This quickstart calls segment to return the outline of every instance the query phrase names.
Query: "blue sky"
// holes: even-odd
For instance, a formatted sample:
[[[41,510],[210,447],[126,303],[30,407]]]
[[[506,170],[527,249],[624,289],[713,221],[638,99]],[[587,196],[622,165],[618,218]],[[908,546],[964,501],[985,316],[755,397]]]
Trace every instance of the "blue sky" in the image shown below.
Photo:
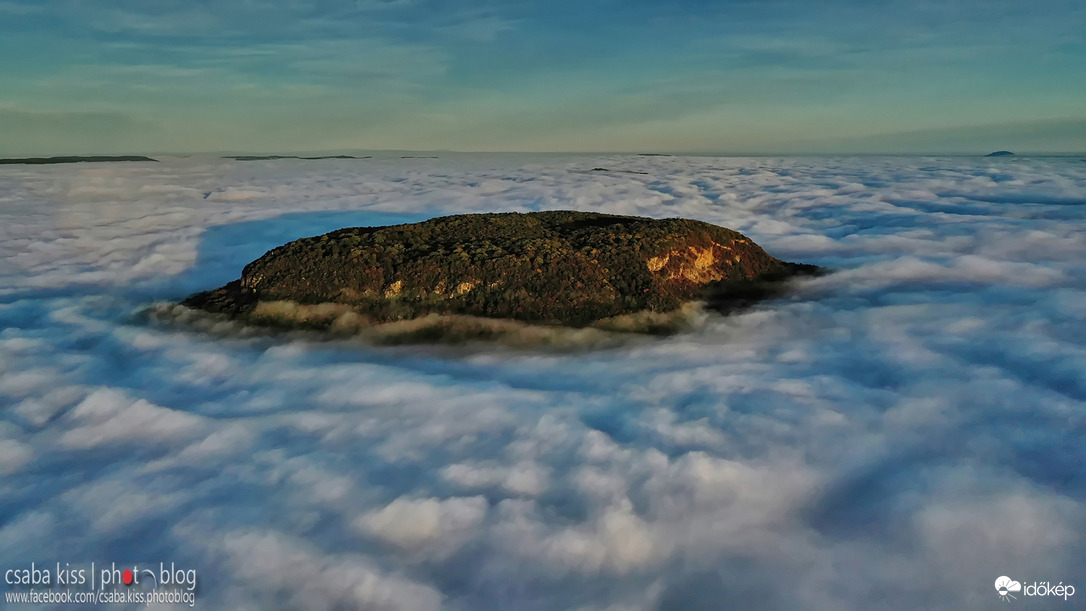
[[[1086,4],[1070,0],[863,1],[851,0],[804,1],[654,2],[605,0],[453,3],[403,0],[0,0],[0,155],[114,152],[285,151],[359,149],[571,151],[785,152],[983,152],[996,148],[1055,152],[1086,149]]]

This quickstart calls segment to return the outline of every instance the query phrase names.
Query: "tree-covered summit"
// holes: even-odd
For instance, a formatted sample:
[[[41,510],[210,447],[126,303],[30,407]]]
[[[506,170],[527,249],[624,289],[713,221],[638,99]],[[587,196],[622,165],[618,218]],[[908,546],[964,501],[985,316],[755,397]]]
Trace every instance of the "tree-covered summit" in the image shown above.
[[[272,250],[245,267],[240,279],[219,289],[191,296],[185,305],[257,320],[267,318],[270,303],[289,302],[303,307],[337,303],[336,316],[350,314],[369,324],[411,319],[431,314],[511,319],[532,323],[583,326],[611,317],[638,312],[669,312],[694,299],[754,295],[766,281],[774,281],[810,268],[776,260],[742,234],[729,229],[690,219],[660,219],[567,211],[473,214],[435,218],[424,222],[383,227],[346,228],[323,235],[296,240]]]

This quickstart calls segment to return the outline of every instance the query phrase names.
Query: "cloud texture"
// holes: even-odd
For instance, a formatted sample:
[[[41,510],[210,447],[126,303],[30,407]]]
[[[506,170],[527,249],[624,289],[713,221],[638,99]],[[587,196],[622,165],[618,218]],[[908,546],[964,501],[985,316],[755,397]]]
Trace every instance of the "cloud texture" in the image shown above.
[[[1086,447],[1086,164],[1079,159],[554,157],[444,155],[440,158],[243,162],[195,157],[150,164],[4,167],[0,181],[0,568],[59,562],[176,562],[200,571],[199,605],[210,608],[535,609],[984,609],[998,603],[992,584],[998,576],[1085,585]],[[569,209],[696,218],[741,230],[778,257],[834,267],[836,274],[803,282],[795,295],[731,317],[705,316],[694,332],[602,350],[545,352],[491,348],[379,348],[355,343],[208,333],[152,324],[139,314],[149,305],[230,281],[245,263],[287,240],[345,226],[407,222],[449,212]],[[599,166],[647,174],[581,172]]]

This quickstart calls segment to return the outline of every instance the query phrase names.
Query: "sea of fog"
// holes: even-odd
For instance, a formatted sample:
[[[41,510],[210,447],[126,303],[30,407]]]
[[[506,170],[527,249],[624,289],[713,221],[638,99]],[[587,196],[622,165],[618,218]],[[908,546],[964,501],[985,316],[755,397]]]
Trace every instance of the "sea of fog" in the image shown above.
[[[438,155],[437,159],[231,161],[211,157],[163,158],[163,162],[0,167],[0,570],[47,566],[174,566],[197,571],[196,606],[207,609],[990,609],[1000,604],[995,578],[1075,586],[1073,599],[1017,595],[1016,608],[1074,608],[1086,595],[1086,158],[763,158]],[[695,331],[611,348],[551,351],[496,347],[383,347],[291,337],[213,335],[147,321],[145,308],[238,278],[244,264],[285,241],[348,226],[409,222],[452,213],[551,209],[702,219],[741,231],[779,258],[828,266],[835,273],[801,282],[793,294],[732,316],[706,315]]]

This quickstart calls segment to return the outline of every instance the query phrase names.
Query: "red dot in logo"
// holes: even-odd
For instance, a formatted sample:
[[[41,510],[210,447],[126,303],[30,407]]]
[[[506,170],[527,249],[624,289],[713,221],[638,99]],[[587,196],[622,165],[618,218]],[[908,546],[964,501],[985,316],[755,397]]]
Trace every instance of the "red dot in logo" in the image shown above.
[[[133,583],[134,577],[133,573],[130,569],[125,569],[122,574],[122,580],[125,585],[130,585]]]

